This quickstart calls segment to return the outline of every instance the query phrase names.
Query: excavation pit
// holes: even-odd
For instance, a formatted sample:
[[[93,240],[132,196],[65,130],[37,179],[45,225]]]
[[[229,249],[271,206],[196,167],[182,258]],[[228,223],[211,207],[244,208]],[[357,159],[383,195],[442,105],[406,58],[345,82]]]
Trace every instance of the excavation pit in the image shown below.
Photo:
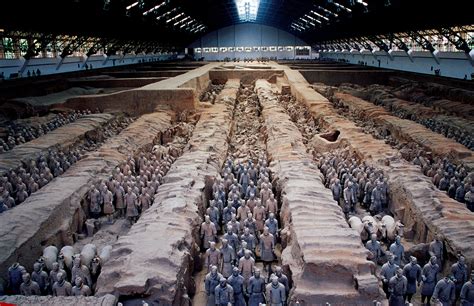
[[[435,233],[442,235],[446,250],[446,268],[454,261],[456,252],[463,252],[470,266],[474,259],[470,247],[472,238],[467,233],[474,227],[472,214],[436,187],[419,166],[412,163],[413,148],[400,148],[399,143],[416,143],[430,152],[429,156],[448,156],[450,160],[469,165],[472,155],[462,144],[439,146],[446,141],[425,127],[423,137],[417,137],[420,123],[408,123],[414,116],[395,117],[389,112],[397,112],[404,104],[388,109],[342,91],[356,92],[360,87],[345,84],[333,89],[320,84],[311,87],[301,74],[285,66],[272,63],[237,67],[233,64],[211,63],[188,71],[184,68],[157,73],[151,68],[112,74],[96,79],[102,87],[112,83],[145,85],[118,92],[72,98],[57,106],[62,108],[110,110],[113,117],[122,112],[137,119],[117,134],[107,136],[105,142],[16,207],[0,214],[3,233],[0,243],[7,250],[0,259],[1,274],[4,278],[9,267],[18,260],[29,272],[45,247],[71,245],[80,250],[88,243],[96,243],[99,254],[107,243],[111,245],[110,258],[104,262],[93,289],[97,301],[113,298],[128,306],[142,301],[164,305],[203,304],[207,302],[204,280],[208,272],[203,238],[200,231],[211,202],[221,198],[214,193],[216,180],[222,177],[225,191],[222,196],[227,203],[234,182],[225,182],[229,170],[242,187],[240,168],[255,166],[264,173],[256,190],[261,195],[266,185],[274,196],[279,229],[271,267],[280,266],[288,280],[288,302],[303,305],[315,305],[327,303],[365,305],[375,299],[385,302],[380,283],[379,266],[372,262],[359,232],[348,223],[350,216],[366,217],[372,213],[359,202],[355,212],[347,212],[343,202],[335,200],[330,184],[330,171],[318,163],[332,154],[357,167],[370,167],[385,180],[390,189],[387,209],[383,213],[403,223],[406,253],[418,254],[420,263],[426,261],[422,245],[430,243]],[[129,225],[128,219],[118,218],[110,225],[104,212],[96,219],[89,213],[91,184],[110,184],[108,180],[118,170],[124,177],[128,166],[133,169],[136,182],[149,175],[141,167],[148,164],[139,155],[150,151],[157,156],[166,152],[173,156],[165,170],[158,163],[153,168],[162,179],[150,203],[140,199],[140,205],[150,205]],[[255,249],[256,267],[262,269],[268,266],[261,258],[262,253],[259,246]],[[216,240],[219,249],[226,224],[220,222]],[[92,85],[93,78],[76,80],[72,83]],[[103,138],[94,131],[82,131],[91,138]],[[242,195],[236,211],[250,200]],[[37,138],[40,142],[54,135],[54,131]],[[329,100],[316,92],[313,88],[324,91]],[[28,142],[17,146],[17,150],[28,147]],[[268,279],[270,273],[262,270],[262,277]],[[68,129],[82,120],[63,126]],[[138,195],[151,179],[144,181]],[[16,163],[24,164],[28,155]],[[108,231],[119,232],[114,238]],[[66,142],[57,137],[58,145]],[[37,152],[48,151],[48,145]],[[30,224],[21,229],[17,224]],[[166,74],[168,79],[156,79]],[[266,211],[263,220],[270,219]],[[134,77],[148,75],[148,79]]]

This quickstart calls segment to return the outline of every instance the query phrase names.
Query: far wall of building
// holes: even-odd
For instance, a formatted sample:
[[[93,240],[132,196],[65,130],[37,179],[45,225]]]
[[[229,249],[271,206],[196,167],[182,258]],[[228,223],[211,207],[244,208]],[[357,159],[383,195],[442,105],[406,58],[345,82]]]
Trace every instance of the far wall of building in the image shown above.
[[[403,51],[393,51],[388,54],[383,51],[377,51],[373,52],[365,51],[361,52],[357,51],[331,51],[329,52],[320,52],[320,58],[323,59],[341,61],[354,64],[360,64],[369,66],[414,72],[419,73],[437,75],[455,78],[471,80],[474,79],[474,61],[470,56],[463,52],[439,52],[432,54],[427,51],[414,51],[409,54]]]
[[[93,55],[88,58],[85,56],[69,56],[63,59],[59,57],[43,57],[33,58],[28,61],[23,58],[11,59],[0,59],[0,79],[6,79],[31,76],[39,70],[40,74],[44,75],[92,69],[111,67],[116,66],[136,64],[143,62],[165,60],[169,59],[172,55],[152,54],[139,54],[135,55],[131,54],[129,55],[114,55],[110,56],[102,55]]]
[[[225,27],[209,33],[205,35],[188,46],[188,49],[193,49],[195,58],[204,58],[204,60],[209,61],[238,58],[242,59],[247,58],[252,58],[254,59],[263,57],[281,59],[311,59],[312,57],[310,46],[294,35],[285,31],[269,26],[252,23],[245,23],[236,25]]]

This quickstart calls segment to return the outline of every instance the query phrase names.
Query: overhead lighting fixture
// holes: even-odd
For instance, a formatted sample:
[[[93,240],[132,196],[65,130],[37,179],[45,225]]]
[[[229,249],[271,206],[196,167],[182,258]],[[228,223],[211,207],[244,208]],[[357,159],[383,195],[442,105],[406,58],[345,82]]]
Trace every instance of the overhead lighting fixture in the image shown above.
[[[306,23],[308,23],[312,25],[312,26],[316,26],[314,23],[302,17],[300,19],[304,21]]]
[[[316,21],[316,19],[307,14],[305,15],[304,16],[304,17],[309,19],[313,21]]]
[[[353,12],[352,11],[351,9],[346,7],[343,5],[336,2],[333,2],[334,5],[340,9],[342,9],[349,13]]]
[[[180,29],[184,27],[186,27],[193,23],[194,21],[195,20],[191,20],[191,21],[184,23],[180,26]]]
[[[197,22],[195,19],[192,20],[186,23],[186,28],[184,29],[188,31],[190,30],[199,24]]]
[[[260,0],[235,0],[236,5],[239,18],[240,21],[251,22],[255,22],[257,18],[258,10],[259,8]]]
[[[164,13],[156,18],[158,20],[160,20],[165,17],[171,14],[177,10],[179,8],[173,8],[173,9],[169,11]]]
[[[154,11],[158,9],[166,4],[166,1],[162,2],[161,4],[157,5],[154,7],[148,10],[143,13],[143,16],[145,16]]]
[[[329,21],[329,17],[328,19],[325,15],[324,17],[323,15],[316,12],[312,10],[309,12],[319,17],[325,19],[323,20]]]
[[[175,22],[173,26],[176,26],[181,23],[191,18],[192,17],[187,16],[186,17],[182,19],[177,21],[178,22]]]
[[[135,2],[130,5],[126,7],[126,10],[129,10],[137,5],[138,5],[139,2],[137,2],[139,1]]]
[[[297,30],[301,32],[302,30],[294,25],[293,23],[291,26],[292,29]]]
[[[206,27],[203,24],[199,24],[195,26],[190,29],[189,31],[193,33],[201,32],[201,31],[205,30]]]
[[[300,20],[300,21],[297,22],[299,23],[295,23],[306,30],[310,28],[308,24],[304,23]]]
[[[167,20],[166,19],[166,23],[168,23],[174,20],[175,20],[180,17],[184,15],[184,13],[181,13],[177,15]]]
[[[104,0],[103,10],[106,11],[108,11],[110,8],[110,0]]]
[[[306,31],[306,28],[296,23],[294,23],[291,25],[295,27],[299,30],[302,31]]]
[[[339,17],[337,16],[339,15],[323,7],[319,6],[317,6],[317,8],[325,12],[326,13],[331,15],[335,17]]]
[[[365,6],[368,6],[368,3],[362,0],[357,0],[357,3],[361,4]]]

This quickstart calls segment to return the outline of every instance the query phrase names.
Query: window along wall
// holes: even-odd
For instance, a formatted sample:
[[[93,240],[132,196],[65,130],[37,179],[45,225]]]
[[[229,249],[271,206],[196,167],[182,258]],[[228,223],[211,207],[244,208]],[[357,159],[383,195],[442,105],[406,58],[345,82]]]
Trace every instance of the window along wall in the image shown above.
[[[311,55],[311,47],[294,35],[276,28],[264,25],[252,23],[245,23],[223,28],[209,33],[192,43],[188,48],[192,48],[196,58],[204,58],[204,60],[223,60],[226,58],[254,58],[263,57],[283,59],[309,59]]]

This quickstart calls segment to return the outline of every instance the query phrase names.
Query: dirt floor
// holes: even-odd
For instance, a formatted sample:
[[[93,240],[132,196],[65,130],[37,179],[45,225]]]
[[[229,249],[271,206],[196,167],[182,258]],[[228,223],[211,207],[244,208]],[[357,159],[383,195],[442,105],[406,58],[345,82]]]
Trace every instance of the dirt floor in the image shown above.
[[[21,193],[22,183],[48,174],[44,167],[57,167],[55,159],[43,161],[42,155],[60,148],[67,154],[78,145],[91,147],[68,170],[57,175],[41,188],[31,193],[21,204],[0,213],[0,245],[11,251],[2,255],[0,275],[5,278],[9,267],[18,260],[29,272],[45,246],[72,245],[77,254],[86,244],[95,244],[99,253],[106,246],[112,246],[111,258],[104,264],[93,289],[92,304],[112,305],[118,301],[128,305],[204,305],[208,303],[204,281],[208,271],[204,264],[205,251],[200,236],[200,228],[210,201],[216,200],[212,190],[215,179],[226,179],[228,167],[236,177],[238,165],[252,163],[267,170],[269,184],[278,204],[277,218],[279,230],[272,267],[281,266],[290,280],[289,305],[369,305],[373,300],[388,306],[380,278],[381,266],[386,260],[374,263],[358,228],[348,220],[351,216],[380,218],[386,215],[403,224],[402,243],[406,252],[401,265],[408,263],[408,255],[416,254],[422,267],[428,257],[427,246],[438,233],[444,242],[445,275],[460,252],[465,256],[469,273],[474,265],[474,213],[458,194],[458,189],[467,192],[474,182],[474,150],[472,91],[437,84],[405,82],[363,85],[347,83],[336,86],[309,83],[298,70],[272,62],[212,63],[140,89],[141,97],[130,91],[127,107],[137,110],[137,116],[119,128],[113,119],[123,114],[113,113],[87,115],[4,152],[0,197],[8,200],[6,189],[16,198]],[[115,213],[107,220],[102,200],[98,219],[91,213],[93,188],[118,188],[113,181],[141,197],[133,203],[138,215],[126,218]],[[114,93],[126,88],[73,87],[67,90],[43,96],[20,98],[8,102],[25,105],[38,112],[80,96]],[[384,206],[377,210],[361,203],[365,197],[357,197],[352,207],[343,190],[349,185],[348,180],[364,186],[371,180],[386,189]],[[54,116],[51,112],[43,116],[18,119],[16,123],[28,124],[48,123]],[[254,256],[263,278],[268,279],[258,246]],[[102,81],[111,77],[105,75],[82,78],[86,82]],[[378,238],[385,252],[393,241],[385,241],[380,229]],[[338,197],[332,192],[338,178],[343,188]],[[107,104],[117,107],[121,103],[108,96]],[[422,305],[418,289],[412,305]],[[321,162],[332,155],[333,168]],[[88,235],[87,229],[95,220],[94,233]],[[221,247],[222,229],[217,236],[217,248]],[[3,114],[0,125],[9,121],[8,114]],[[28,303],[30,298],[22,296],[17,302]],[[357,192],[372,193],[372,189],[360,188]],[[114,191],[111,205],[117,205],[117,196]],[[450,109],[466,106],[466,112]],[[225,190],[226,200],[231,190]],[[449,184],[449,190],[440,183]]]

